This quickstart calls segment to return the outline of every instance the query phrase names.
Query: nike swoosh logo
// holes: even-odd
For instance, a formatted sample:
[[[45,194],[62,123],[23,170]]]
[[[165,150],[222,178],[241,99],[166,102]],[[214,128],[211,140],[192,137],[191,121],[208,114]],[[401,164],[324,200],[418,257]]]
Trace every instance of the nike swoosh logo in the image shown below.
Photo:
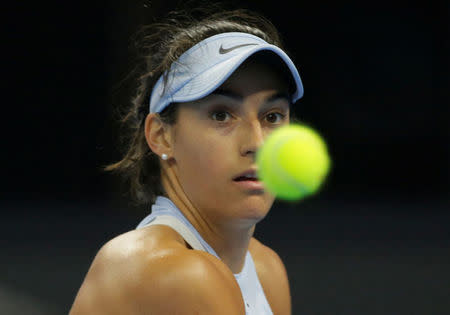
[[[225,54],[230,52],[231,51],[241,47],[253,45],[259,45],[255,43],[249,43],[245,44],[242,44],[234,46],[227,48],[223,48],[222,44],[219,49],[219,53],[221,54]]]

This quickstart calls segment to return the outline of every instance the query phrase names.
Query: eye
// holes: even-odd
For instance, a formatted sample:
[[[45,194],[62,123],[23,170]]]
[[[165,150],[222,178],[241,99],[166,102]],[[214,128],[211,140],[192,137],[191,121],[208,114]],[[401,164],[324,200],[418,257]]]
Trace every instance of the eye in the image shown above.
[[[276,124],[277,123],[281,123],[279,122],[283,121],[286,116],[286,115],[276,112],[271,112],[273,113],[269,113],[266,117],[266,120],[270,123]]]
[[[226,118],[231,118],[231,114],[223,110],[216,110],[211,113],[211,117],[212,119],[217,121],[224,122],[228,119]]]

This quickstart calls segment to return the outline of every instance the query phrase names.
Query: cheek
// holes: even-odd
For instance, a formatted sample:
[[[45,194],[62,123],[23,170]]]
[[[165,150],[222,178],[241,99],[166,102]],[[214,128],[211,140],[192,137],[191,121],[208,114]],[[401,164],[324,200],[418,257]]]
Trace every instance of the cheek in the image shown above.
[[[200,134],[186,134],[177,144],[176,156],[179,167],[179,175],[181,180],[186,184],[195,182],[204,188],[206,188],[213,183],[218,183],[217,179],[231,177],[233,170],[230,164],[232,153],[232,148],[229,139],[217,136]]]

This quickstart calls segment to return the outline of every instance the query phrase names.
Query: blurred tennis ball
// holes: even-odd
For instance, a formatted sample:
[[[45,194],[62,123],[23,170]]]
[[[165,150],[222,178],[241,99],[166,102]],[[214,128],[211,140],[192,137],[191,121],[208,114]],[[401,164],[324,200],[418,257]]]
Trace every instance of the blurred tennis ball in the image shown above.
[[[297,124],[291,124],[279,128],[271,133],[257,153],[256,160],[258,167],[258,177],[263,183],[266,189],[278,198],[292,201],[301,199],[318,191],[318,190],[325,179],[330,167],[330,159],[326,144],[322,138],[316,131],[309,127]]]

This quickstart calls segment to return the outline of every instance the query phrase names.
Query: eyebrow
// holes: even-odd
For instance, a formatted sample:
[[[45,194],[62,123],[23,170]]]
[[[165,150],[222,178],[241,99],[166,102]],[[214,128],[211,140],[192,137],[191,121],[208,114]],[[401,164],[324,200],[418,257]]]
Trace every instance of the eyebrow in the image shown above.
[[[242,101],[243,100],[243,96],[234,92],[230,90],[219,88],[210,94],[213,95],[220,95],[231,98],[238,101]],[[288,93],[284,92],[276,92],[276,93],[272,95],[267,99],[265,103],[269,103],[279,99],[286,99],[289,103],[290,105],[291,101],[291,97]]]
[[[278,92],[274,94],[267,99],[266,102],[271,102],[280,99],[285,99],[289,102],[287,103],[291,103],[291,95],[290,95],[286,92]]]

